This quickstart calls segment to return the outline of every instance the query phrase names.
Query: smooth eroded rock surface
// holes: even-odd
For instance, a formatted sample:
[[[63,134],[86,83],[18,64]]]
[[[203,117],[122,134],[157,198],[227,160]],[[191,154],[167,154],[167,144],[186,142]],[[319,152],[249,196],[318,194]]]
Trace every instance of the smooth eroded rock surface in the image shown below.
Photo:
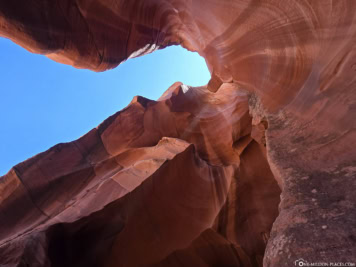
[[[128,107],[112,116],[79,140],[66,144],[60,144],[12,168],[0,181],[0,265],[11,266],[291,266],[300,258],[310,262],[356,262],[356,205],[354,196],[356,171],[356,93],[356,2],[349,0],[328,1],[290,0],[194,0],[134,0],[50,1],[21,0],[0,2],[0,35],[9,38],[32,52],[44,54],[58,62],[99,71],[112,68],[129,58],[142,55],[177,43],[205,58],[212,75],[209,85],[194,88],[178,83],[171,86],[157,102],[136,96]]]

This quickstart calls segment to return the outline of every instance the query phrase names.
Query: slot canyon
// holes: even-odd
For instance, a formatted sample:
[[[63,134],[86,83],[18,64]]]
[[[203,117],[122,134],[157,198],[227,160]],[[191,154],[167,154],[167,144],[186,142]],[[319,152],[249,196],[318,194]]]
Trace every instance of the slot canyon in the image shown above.
[[[272,267],[295,266],[298,260],[309,262],[335,262],[356,263],[356,1],[347,0],[62,0],[19,0],[0,2],[0,34],[33,53],[42,54],[57,62],[98,72],[114,68],[128,60],[174,45],[179,45],[203,57],[212,76],[208,84],[196,88],[177,82],[171,85],[157,101],[138,96],[134,97],[130,104],[75,141],[59,144],[13,167],[0,180],[0,267],[7,267],[226,267]]]

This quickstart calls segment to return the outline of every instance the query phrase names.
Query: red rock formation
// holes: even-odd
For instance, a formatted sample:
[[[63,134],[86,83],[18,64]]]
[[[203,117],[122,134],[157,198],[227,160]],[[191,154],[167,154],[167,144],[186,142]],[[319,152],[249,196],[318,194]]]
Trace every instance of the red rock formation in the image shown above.
[[[347,0],[330,1],[286,0],[185,1],[181,0],[49,1],[20,0],[16,2],[4,1],[0,3],[0,33],[33,52],[45,54],[56,61],[98,71],[112,68],[128,58],[141,55],[172,44],[179,44],[205,57],[213,78],[206,87],[190,88],[176,82],[157,102],[138,97],[126,108],[77,141],[59,145],[15,167],[0,180],[0,264],[7,266],[222,266],[226,265],[265,266],[292,266],[299,257],[311,262],[356,262],[355,197],[356,153],[352,145],[356,143],[355,120],[356,2]],[[281,189],[281,201],[277,210]]]

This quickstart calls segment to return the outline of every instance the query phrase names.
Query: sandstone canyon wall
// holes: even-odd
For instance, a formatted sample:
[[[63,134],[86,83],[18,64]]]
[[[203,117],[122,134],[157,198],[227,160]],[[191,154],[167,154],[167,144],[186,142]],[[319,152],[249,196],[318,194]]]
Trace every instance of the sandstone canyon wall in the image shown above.
[[[0,2],[0,35],[9,38],[32,52],[44,54],[55,61],[100,72],[115,67],[125,60],[176,44],[197,52],[205,58],[212,75],[209,85],[194,88],[178,83],[173,84],[157,102],[136,96],[128,107],[105,120],[102,124],[74,142],[58,145],[12,168],[0,181],[0,266],[278,266],[294,266],[294,261],[302,258],[309,262],[356,262],[356,210],[354,194],[356,187],[356,46],[356,2],[350,0],[326,1],[290,0],[115,0],[74,0],[52,1],[19,0]]]

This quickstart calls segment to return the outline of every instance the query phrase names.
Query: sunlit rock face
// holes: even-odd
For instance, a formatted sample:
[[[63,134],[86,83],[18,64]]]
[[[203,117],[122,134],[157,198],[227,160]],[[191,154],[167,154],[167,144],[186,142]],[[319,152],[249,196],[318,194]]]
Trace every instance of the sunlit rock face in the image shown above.
[[[128,107],[109,118],[82,138],[71,143],[61,144],[16,166],[0,179],[0,265],[15,266],[293,266],[295,261],[301,258],[309,262],[356,262],[356,215],[355,211],[356,143],[356,47],[356,2],[347,0],[330,1],[230,0],[193,1],[173,0],[109,1],[103,0],[81,1],[41,1],[22,0],[0,2],[0,34],[33,52],[44,54],[57,61],[78,67],[101,71],[114,67],[128,58],[141,55],[174,44],[179,44],[205,58],[212,75],[209,85],[195,88],[177,83],[171,86],[157,102],[136,96]]]
[[[265,246],[264,235],[268,235],[277,214],[280,190],[267,163],[265,146],[251,138],[252,122],[249,112],[247,94],[231,83],[222,85],[217,93],[212,93],[205,87],[191,88],[177,82],[169,88],[157,102],[136,96],[128,107],[112,116],[83,137],[71,143],[57,145],[49,150],[15,166],[8,174],[1,178],[1,189],[4,194],[1,205],[1,241],[0,256],[3,264],[16,266],[22,262],[32,265],[51,266],[168,266],[167,262],[175,252],[189,247],[212,246],[204,253],[194,256],[208,263],[232,262],[256,266],[261,264]],[[209,250],[220,251],[216,258],[210,259]],[[197,237],[209,229],[202,241]],[[223,258],[226,253],[230,255],[231,261]],[[206,236],[214,240],[204,242]],[[254,222],[247,223],[246,218]]]

